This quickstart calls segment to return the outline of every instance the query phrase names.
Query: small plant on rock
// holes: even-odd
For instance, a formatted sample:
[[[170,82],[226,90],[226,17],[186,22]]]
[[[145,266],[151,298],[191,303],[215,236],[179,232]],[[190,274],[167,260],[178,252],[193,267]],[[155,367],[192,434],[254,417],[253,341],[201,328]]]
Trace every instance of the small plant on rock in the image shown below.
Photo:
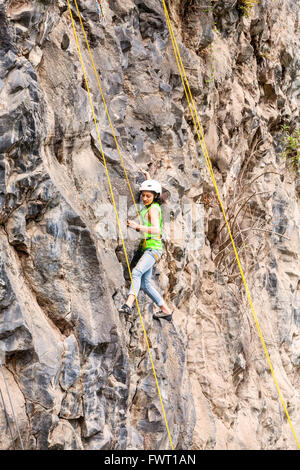
[[[259,3],[258,1],[252,0],[238,0],[238,8],[245,17],[249,17],[254,6],[254,5]]]
[[[291,165],[294,170],[298,170],[300,167],[300,129],[296,129],[292,131],[287,125],[282,125],[283,136],[282,143],[284,148],[281,154],[281,157],[286,159],[289,164]]]

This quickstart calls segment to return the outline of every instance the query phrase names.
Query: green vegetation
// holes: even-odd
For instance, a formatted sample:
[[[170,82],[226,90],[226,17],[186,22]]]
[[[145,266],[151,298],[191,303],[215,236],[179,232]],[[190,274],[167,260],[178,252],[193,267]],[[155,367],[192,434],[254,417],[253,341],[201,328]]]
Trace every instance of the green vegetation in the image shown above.
[[[259,3],[258,1],[252,0],[238,0],[238,7],[239,9],[245,17],[249,17],[254,6],[254,5]]]
[[[300,129],[296,129],[292,131],[288,125],[282,125],[283,136],[282,143],[284,148],[281,154],[281,157],[286,159],[289,164],[296,170],[300,168]]]

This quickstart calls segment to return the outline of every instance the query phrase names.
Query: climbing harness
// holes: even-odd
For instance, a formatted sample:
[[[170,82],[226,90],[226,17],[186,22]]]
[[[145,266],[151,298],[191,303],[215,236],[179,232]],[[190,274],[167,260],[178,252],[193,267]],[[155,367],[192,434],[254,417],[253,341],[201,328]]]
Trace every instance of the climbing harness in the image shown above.
[[[166,5],[165,0],[162,0],[163,5],[171,40],[177,64],[188,103],[201,147],[205,159],[217,194],[220,205],[228,231],[235,254],[247,296],[253,316],[261,342],[273,379],[283,407],[297,444],[300,450],[300,444],[292,424],[288,411],[279,386],[262,333],[250,294],[239,258],[232,234],[230,228],[215,179],[211,163],[206,146],[202,129],[199,120],[198,115],[193,98],[189,85],[174,32]]]
[[[96,4],[96,6],[99,17],[100,22],[103,22],[105,20],[105,16],[102,4],[102,0],[95,0]]]
[[[83,61],[80,47],[77,35],[74,21],[70,4],[70,0],[67,0],[70,15],[76,43],[83,73],[87,92],[89,97],[90,104],[100,147],[108,183],[117,221],[118,226],[129,274],[135,297],[137,307],[146,343],[153,372],[159,397],[163,415],[172,451],[174,449],[169,429],[165,410],[160,390],[152,356],[148,339],[138,301],[134,286],[127,253],[118,213],[112,188],[106,160],[102,145],[93,103],[90,91],[88,84],[87,77]],[[140,215],[135,202],[131,187],[116,138],[108,111],[106,103],[99,80],[93,59],[91,54],[89,45],[76,0],[74,1],[85,39],[91,59],[93,67],[102,98],[111,127],[113,131],[113,134],[124,171],[128,184],[139,218],[140,220]]]

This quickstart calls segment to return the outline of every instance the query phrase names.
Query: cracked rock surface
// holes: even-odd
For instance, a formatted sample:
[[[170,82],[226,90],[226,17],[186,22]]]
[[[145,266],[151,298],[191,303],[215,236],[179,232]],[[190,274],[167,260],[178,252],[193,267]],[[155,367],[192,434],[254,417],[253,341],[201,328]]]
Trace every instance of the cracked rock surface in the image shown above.
[[[25,449],[167,449],[171,448],[141,321],[136,308],[132,317],[119,316],[118,307],[124,302],[130,281],[112,203],[112,199],[66,1],[0,0],[0,359],[4,376],[0,373],[0,449],[21,448],[16,420]],[[198,140],[174,56],[161,0],[103,0],[106,21],[100,24],[94,0],[77,1],[116,136],[134,193],[143,179],[139,168],[149,169],[152,177],[160,181],[168,198],[163,210],[165,222],[164,255],[154,271],[153,280],[174,312],[174,322],[152,319],[156,308],[142,291],[138,298],[174,449],[298,449],[278,396],[250,310],[224,220]],[[296,433],[300,436],[300,268],[299,168],[293,168],[287,157],[282,158],[288,136],[299,130],[300,78],[300,5],[288,0],[262,0],[245,15],[238,0],[168,0],[167,5],[203,130],[214,173],[269,354]],[[138,240],[126,231],[127,208],[131,217],[135,214],[121,162],[89,58],[74,1],[70,2],[93,101],[103,149],[130,259]],[[13,399],[15,420],[11,409],[6,385]]]

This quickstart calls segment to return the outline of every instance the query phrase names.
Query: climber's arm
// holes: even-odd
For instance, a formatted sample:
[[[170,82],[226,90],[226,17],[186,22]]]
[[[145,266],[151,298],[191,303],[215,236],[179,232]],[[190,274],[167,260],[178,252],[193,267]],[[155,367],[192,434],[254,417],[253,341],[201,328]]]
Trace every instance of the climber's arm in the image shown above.
[[[141,168],[140,170],[144,175],[146,178],[146,180],[150,180],[151,178],[151,177],[148,171],[145,170]]]
[[[149,226],[141,225],[129,220],[127,221],[127,225],[132,228],[138,231],[155,234],[160,234],[159,217],[159,212],[157,208],[155,207],[151,207],[148,212],[151,225],[149,228]]]

